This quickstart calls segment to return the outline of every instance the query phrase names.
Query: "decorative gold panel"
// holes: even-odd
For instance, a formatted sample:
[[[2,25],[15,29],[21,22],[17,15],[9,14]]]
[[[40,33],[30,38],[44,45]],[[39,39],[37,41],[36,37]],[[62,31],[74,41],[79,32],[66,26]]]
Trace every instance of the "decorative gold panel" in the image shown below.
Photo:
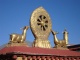
[[[32,32],[35,38],[35,40],[33,44],[33,46],[38,47],[43,47],[44,44],[44,48],[50,48],[51,46],[50,47],[50,42],[48,41],[48,37],[51,31],[52,26],[51,21],[51,20],[48,13],[41,7],[40,7],[35,10],[33,12],[31,16],[30,25]],[[39,43],[38,44],[38,45],[35,44]],[[49,47],[46,46],[49,45]]]

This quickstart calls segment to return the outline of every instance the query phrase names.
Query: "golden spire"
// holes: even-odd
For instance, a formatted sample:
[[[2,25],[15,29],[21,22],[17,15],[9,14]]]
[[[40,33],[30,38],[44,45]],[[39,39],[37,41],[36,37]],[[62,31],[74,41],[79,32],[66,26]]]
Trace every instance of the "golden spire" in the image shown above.
[[[66,29],[64,29],[63,35],[63,39],[67,42],[65,43],[68,44],[68,33]]]

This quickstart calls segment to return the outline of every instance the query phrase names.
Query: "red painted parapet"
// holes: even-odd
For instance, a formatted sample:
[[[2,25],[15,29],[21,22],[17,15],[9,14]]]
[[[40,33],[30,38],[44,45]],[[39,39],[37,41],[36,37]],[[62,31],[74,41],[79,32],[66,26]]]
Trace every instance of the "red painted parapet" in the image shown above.
[[[80,52],[73,51],[67,50],[56,49],[52,48],[52,49],[45,48],[41,48],[33,47],[35,48],[31,47],[19,46],[15,46],[11,47],[5,47],[0,50],[0,58],[4,59],[3,56],[8,56],[5,58],[7,58],[11,57],[7,55],[12,55],[12,58],[15,59],[19,59],[19,55],[21,58],[21,59],[25,60],[26,59],[31,60],[29,59],[34,59],[35,60],[37,59],[42,60],[46,60],[44,59],[49,60],[55,60],[53,59],[58,60],[68,60],[66,59],[71,60],[77,59],[75,60],[80,60]]]
[[[14,52],[15,55],[15,53],[20,54],[20,53],[27,54],[32,54],[35,55],[33,54],[38,55],[50,55],[63,56],[80,56],[80,52],[72,51],[68,50],[64,50],[52,48],[53,49],[43,48],[32,47],[20,46],[14,46],[12,47],[4,47],[4,48],[0,50],[0,56],[2,54],[6,54]]]

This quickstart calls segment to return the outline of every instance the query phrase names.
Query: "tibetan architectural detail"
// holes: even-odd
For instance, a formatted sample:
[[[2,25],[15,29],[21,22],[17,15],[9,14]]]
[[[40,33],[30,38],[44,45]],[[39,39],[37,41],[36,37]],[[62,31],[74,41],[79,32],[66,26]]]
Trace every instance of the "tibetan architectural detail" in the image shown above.
[[[26,39],[26,30],[28,30],[28,28],[30,27],[26,26],[25,27],[21,29],[23,30],[22,34],[11,34],[10,37],[10,42],[13,43],[23,43]]]
[[[49,15],[44,8],[40,7],[38,8],[35,10],[33,12],[31,16],[30,22],[30,27],[33,34],[35,38],[35,39],[32,44],[32,46],[30,46],[26,43],[25,39],[26,41],[26,33],[29,27],[29,26],[25,26],[21,29],[23,30],[22,34],[12,34],[10,35],[10,39],[9,43],[2,47],[0,47],[0,60],[80,60],[80,52],[77,51],[80,51],[80,45],[68,46],[68,32],[65,30],[64,29],[63,36],[63,40],[59,40],[56,35],[58,33],[53,30],[52,29],[52,25],[51,20],[49,16]],[[52,31],[53,37],[54,35],[54,40],[55,48],[52,48],[49,40],[48,39],[49,36]],[[78,46],[77,47],[77,48],[75,47]],[[73,49],[75,48],[77,49]]]
[[[10,47],[5,47],[1,49],[0,50],[0,59],[5,60],[55,60],[53,59],[58,60],[66,60],[64,59],[69,60],[75,60],[73,59],[77,60],[80,60],[80,53],[78,52],[68,50],[64,50],[53,48],[52,49],[46,48],[30,47],[24,46],[8,46]]]
[[[59,40],[56,35],[59,33],[52,30],[52,33],[54,37],[54,40],[55,48],[67,48],[68,42],[68,32],[66,30],[66,28],[63,33],[63,40]]]
[[[13,43],[23,43],[26,39],[26,29],[27,31],[29,27],[27,26],[26,26],[21,29],[23,30],[22,34],[11,34],[10,37],[10,42]]]
[[[49,15],[44,8],[40,7],[35,10],[33,12],[31,16],[30,24],[32,32],[35,38],[34,42],[33,43],[33,47],[38,47],[47,48],[51,48],[50,41],[49,43],[48,37],[51,31],[52,26],[50,17],[49,16]]]
[[[15,33],[10,35],[10,41],[7,46],[23,46],[28,44],[25,43],[26,37],[26,33],[29,27],[30,26],[23,26],[25,27],[21,28],[23,30],[22,34],[17,34]]]

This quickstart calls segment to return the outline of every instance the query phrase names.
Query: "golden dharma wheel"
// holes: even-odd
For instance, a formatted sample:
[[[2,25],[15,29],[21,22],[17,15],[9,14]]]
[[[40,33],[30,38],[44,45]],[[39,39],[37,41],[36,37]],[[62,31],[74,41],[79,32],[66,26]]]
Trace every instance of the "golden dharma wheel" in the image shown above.
[[[30,26],[35,38],[42,39],[47,39],[51,31],[52,26],[50,16],[49,18],[49,14],[45,11],[46,10],[41,7],[40,7],[38,8],[37,9],[33,11],[32,16],[31,14]]]

